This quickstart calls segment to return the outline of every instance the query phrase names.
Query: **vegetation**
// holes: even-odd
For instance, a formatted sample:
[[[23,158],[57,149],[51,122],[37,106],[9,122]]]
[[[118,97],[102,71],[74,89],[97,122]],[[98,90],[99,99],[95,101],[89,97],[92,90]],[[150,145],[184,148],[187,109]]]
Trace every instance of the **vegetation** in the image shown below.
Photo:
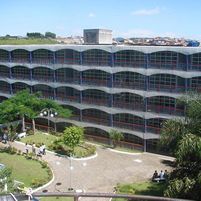
[[[22,124],[24,128],[24,122],[25,116],[32,120],[32,126],[34,133],[35,131],[35,119],[39,114],[42,109],[47,108],[52,108],[57,112],[60,117],[68,117],[72,114],[71,113],[68,109],[65,109],[54,101],[47,99],[41,99],[40,97],[40,93],[30,94],[31,93],[27,90],[23,90],[19,92],[14,96],[9,99],[3,101],[0,105],[0,112],[1,110],[0,117],[0,123],[7,123],[20,119],[22,119]]]
[[[4,190],[5,184],[7,184],[7,187],[9,191],[12,191],[13,184],[14,184],[13,180],[11,176],[12,175],[12,171],[11,168],[5,167],[4,168],[0,170],[0,192],[1,194]]]
[[[123,138],[124,137],[122,133],[117,130],[112,130],[109,132],[109,136],[112,141],[114,149],[116,147],[118,142],[120,142]]]
[[[72,154],[74,154],[74,150],[76,146],[78,146],[81,142],[83,138],[84,133],[84,129],[81,127],[73,126],[69,126],[71,127],[66,127],[66,130],[65,128],[64,133],[62,139],[63,143],[69,147],[70,147]]]
[[[26,143],[31,144],[35,143],[37,147],[40,147],[42,144],[43,143],[46,145],[47,149],[54,151],[57,153],[65,155],[70,155],[70,153],[71,149],[66,145],[65,146],[61,137],[53,135],[48,135],[44,134],[41,132],[37,132],[33,135],[27,136],[21,139],[22,142]],[[94,154],[96,150],[95,146],[89,144],[83,143],[74,148],[74,157],[78,157],[77,158],[90,156]]]
[[[51,32],[46,32],[45,35],[46,38],[56,38],[56,34]]]
[[[166,122],[163,128],[162,132],[162,136],[161,140],[162,144],[167,144],[167,146],[172,146],[171,149],[172,152],[176,158],[176,167],[171,174],[169,184],[167,189],[164,195],[170,197],[182,198],[186,199],[201,200],[201,96],[197,94],[191,94],[191,96],[187,96],[182,99],[187,108],[186,115],[184,120],[170,120]]]
[[[2,37],[4,38],[0,38],[0,45],[24,45],[39,44],[58,44],[58,42],[57,41],[50,38],[19,38],[21,39],[17,38],[10,38]]]
[[[20,152],[17,152],[17,155],[15,149],[10,148],[8,149],[4,149],[0,151],[0,162],[4,164],[5,164],[5,166],[13,170],[12,171],[11,177],[16,180],[24,183],[25,186],[32,187],[37,187],[42,185],[46,183],[51,179],[52,175],[51,170],[47,167],[49,166],[42,164],[45,162],[40,162],[36,160],[31,160],[30,161],[31,157],[26,157],[22,156]]]
[[[124,184],[118,184],[116,188],[116,192],[122,194],[129,194],[144,195],[159,196],[163,196],[163,193],[166,188],[167,184],[166,183],[150,182],[144,182],[142,183]],[[127,199],[117,198],[119,199],[111,199],[114,201],[123,201]]]
[[[41,196],[40,201],[74,201],[74,198],[70,197],[42,197]]]

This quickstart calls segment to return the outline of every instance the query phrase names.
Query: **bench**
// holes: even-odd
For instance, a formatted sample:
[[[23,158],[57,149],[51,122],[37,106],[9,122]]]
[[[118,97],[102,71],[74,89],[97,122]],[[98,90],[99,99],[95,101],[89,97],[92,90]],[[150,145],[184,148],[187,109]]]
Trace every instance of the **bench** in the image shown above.
[[[26,132],[22,132],[24,133],[21,133],[17,135],[19,137],[17,138],[22,138],[26,136]]]

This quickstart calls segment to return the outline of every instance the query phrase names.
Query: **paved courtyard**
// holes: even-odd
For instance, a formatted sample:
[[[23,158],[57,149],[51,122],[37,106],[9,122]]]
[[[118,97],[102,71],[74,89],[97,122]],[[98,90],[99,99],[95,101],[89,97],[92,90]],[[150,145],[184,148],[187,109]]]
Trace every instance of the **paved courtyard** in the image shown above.
[[[118,183],[125,183],[134,182],[145,181],[151,178],[154,171],[156,170],[160,171],[165,169],[170,170],[171,167],[168,166],[162,161],[167,160],[173,160],[173,158],[157,155],[153,154],[145,153],[134,155],[129,155],[120,153],[116,153],[104,148],[97,147],[97,157],[91,159],[85,160],[72,160],[72,167],[70,170],[70,162],[69,158],[61,157],[51,153],[47,153],[47,155],[43,156],[43,159],[47,161],[52,169],[55,177],[54,181],[48,186],[43,189],[48,189],[48,192],[63,191],[67,191],[70,186],[76,189],[83,189],[87,192],[113,192],[114,186]],[[24,149],[24,145],[13,143],[17,148]],[[61,185],[56,185],[56,183],[61,183]]]

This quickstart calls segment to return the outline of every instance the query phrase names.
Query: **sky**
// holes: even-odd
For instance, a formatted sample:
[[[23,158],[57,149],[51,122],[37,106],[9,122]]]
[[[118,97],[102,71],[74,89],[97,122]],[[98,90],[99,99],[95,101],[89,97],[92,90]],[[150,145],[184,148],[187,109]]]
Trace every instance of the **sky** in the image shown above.
[[[113,37],[154,37],[159,36],[182,37],[201,40],[201,0],[0,0],[0,36],[8,34],[25,36],[27,32],[40,32],[44,34],[47,31],[53,32],[57,34],[57,36],[70,36],[83,35],[83,29],[100,28],[111,29],[113,32]]]

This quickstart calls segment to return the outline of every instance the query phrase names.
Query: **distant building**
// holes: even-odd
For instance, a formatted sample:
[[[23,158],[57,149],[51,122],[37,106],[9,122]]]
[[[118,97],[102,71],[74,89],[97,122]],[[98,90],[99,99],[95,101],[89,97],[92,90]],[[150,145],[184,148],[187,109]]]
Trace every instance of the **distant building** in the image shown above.
[[[96,44],[112,44],[112,30],[102,29],[85,29],[84,32],[84,43],[87,44],[91,44],[89,45]]]

